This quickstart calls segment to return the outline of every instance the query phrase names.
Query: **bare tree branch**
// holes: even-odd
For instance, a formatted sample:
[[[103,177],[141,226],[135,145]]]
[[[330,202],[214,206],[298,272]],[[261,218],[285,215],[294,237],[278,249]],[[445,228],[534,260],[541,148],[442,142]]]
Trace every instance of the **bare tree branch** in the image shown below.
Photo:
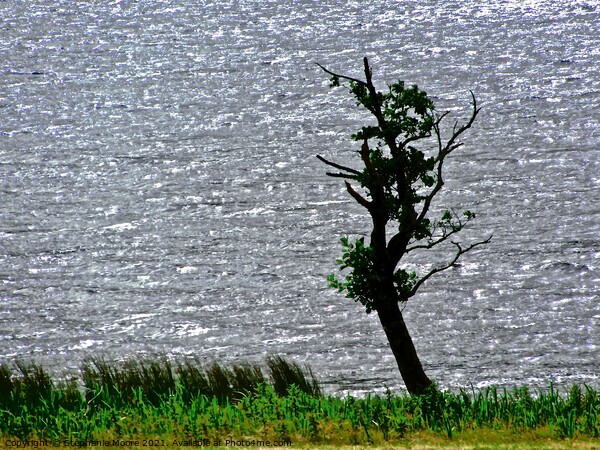
[[[316,64],[324,71],[330,75],[334,77],[343,79],[357,83],[362,85],[367,86],[367,83],[361,80],[351,77],[335,73],[327,69],[319,63],[314,63]]]
[[[373,88],[374,92],[376,92],[374,88],[374,86],[372,82],[372,71],[368,63],[368,58],[364,56],[363,60],[365,77],[366,77],[366,84],[369,89],[369,90],[371,94],[371,88]]]
[[[338,173],[326,172],[326,175],[332,177],[339,178],[343,178],[347,179],[356,180],[358,176],[354,175],[346,174],[342,173]]]
[[[366,81],[365,85],[369,93],[369,97],[371,101],[370,105],[363,104],[376,118],[380,129],[383,133],[383,137],[386,144],[392,153],[393,154],[397,152],[396,136],[395,136],[389,132],[390,127],[382,111],[382,107],[378,93],[372,81],[372,71],[369,65],[367,56],[363,58],[365,78],[366,76]]]
[[[370,202],[363,197],[357,192],[353,189],[349,182],[346,181],[345,184],[347,192],[361,205],[370,211],[371,207],[371,202]]]
[[[444,184],[443,177],[443,163],[447,155],[464,144],[456,141],[465,131],[471,127],[481,108],[478,108],[476,99],[472,91],[470,91],[473,103],[473,111],[471,116],[467,123],[456,129],[456,123],[451,137],[447,142],[445,146],[442,145],[441,131],[439,125],[441,121],[447,113],[438,116],[434,122],[433,127],[438,143],[437,168],[437,178],[436,183],[431,191],[425,198],[424,204],[420,213],[417,219],[417,223],[426,217],[434,197],[442,188]]]
[[[443,266],[433,269],[420,279],[414,286],[407,298],[409,298],[415,295],[421,285],[428,279],[435,274],[442,271],[446,270],[451,267],[455,265],[460,256],[470,251],[476,247],[482,245],[486,244],[490,242],[492,238],[491,234],[487,239],[472,244],[465,248],[462,248],[459,243],[455,242],[451,242],[457,247],[458,250],[451,261],[447,264]]]
[[[451,137],[448,141],[444,149],[444,153],[449,154],[454,148],[452,148],[454,143],[465,131],[471,127],[481,108],[477,108],[477,102],[475,96],[471,90],[470,93],[472,98],[473,112],[468,122],[460,127],[456,131],[456,124]]]
[[[348,167],[329,161],[321,156],[320,155],[316,155],[317,158],[324,163],[328,165],[337,169],[351,173],[355,175],[359,175],[362,173],[361,172],[352,168]]]
[[[360,150],[359,154],[368,172],[371,176],[375,178],[379,178],[379,176],[376,169],[374,168],[370,158],[371,158],[371,151],[368,144],[368,140],[369,139],[365,138]]]
[[[399,148],[405,148],[410,142],[419,140],[425,138],[427,138],[431,136],[431,132],[422,132],[418,134],[407,138],[399,144]]]
[[[445,241],[453,235],[457,233],[462,230],[464,226],[461,226],[456,228],[445,234],[438,239],[434,241],[432,241],[427,244],[416,245],[409,247],[405,250],[405,254],[418,249],[429,249]]]

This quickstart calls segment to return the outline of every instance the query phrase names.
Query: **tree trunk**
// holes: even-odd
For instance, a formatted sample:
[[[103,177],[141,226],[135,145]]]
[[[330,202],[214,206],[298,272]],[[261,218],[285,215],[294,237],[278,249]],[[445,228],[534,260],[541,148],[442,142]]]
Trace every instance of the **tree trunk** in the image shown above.
[[[422,366],[398,305],[398,302],[394,302],[377,309],[380,322],[383,327],[392,351],[394,355],[403,380],[409,393],[412,394],[420,394],[433,383],[425,373]]]

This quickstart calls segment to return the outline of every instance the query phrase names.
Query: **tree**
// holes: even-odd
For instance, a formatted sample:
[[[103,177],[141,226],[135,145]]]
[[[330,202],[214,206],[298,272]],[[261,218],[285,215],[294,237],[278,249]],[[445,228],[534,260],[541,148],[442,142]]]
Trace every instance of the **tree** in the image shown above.
[[[405,323],[400,305],[404,305],[430,277],[455,265],[461,256],[477,247],[490,241],[491,237],[465,246],[452,238],[476,217],[470,210],[460,214],[449,208],[433,219],[432,202],[444,185],[443,168],[446,158],[463,144],[459,139],[472,125],[480,110],[472,92],[472,112],[468,121],[460,126],[457,121],[447,139],[442,136],[441,123],[448,113],[438,113],[431,99],[415,85],[406,88],[401,80],[389,86],[386,92],[377,91],[373,83],[371,67],[366,56],[364,62],[365,81],[335,73],[318,64],[331,78],[331,88],[347,81],[358,106],[364,107],[375,119],[375,124],[365,126],[351,136],[352,140],[362,142],[359,154],[362,170],[338,164],[318,155],[319,160],[338,171],[326,175],[344,179],[346,189],[350,196],[369,213],[372,223],[369,245],[365,245],[363,237],[352,242],[346,237],[341,239],[343,249],[341,259],[337,260],[341,270],[345,270],[345,278],[341,281],[332,274],[328,278],[330,285],[363,305],[367,313],[376,312],[388,340],[407,390],[412,394],[420,394],[433,383],[424,371]],[[454,245],[454,250],[447,262],[421,275],[402,267],[403,258],[417,250],[426,251],[445,243]],[[351,181],[360,186],[359,191],[352,185]]]

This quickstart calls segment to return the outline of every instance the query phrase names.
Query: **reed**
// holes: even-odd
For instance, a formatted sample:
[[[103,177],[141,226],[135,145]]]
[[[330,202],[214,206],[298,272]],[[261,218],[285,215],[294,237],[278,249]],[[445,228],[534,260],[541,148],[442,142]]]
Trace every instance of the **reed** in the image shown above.
[[[314,396],[320,396],[321,392],[320,388],[310,368],[306,367],[303,369],[295,363],[288,362],[280,356],[276,356],[266,359],[274,389],[278,395],[285,395],[288,389],[292,384],[296,386],[302,391]]]
[[[296,385],[300,390],[312,395],[320,395],[320,388],[310,369],[306,368],[306,374],[298,364],[290,362],[279,356],[267,358],[268,376],[264,374],[262,367],[258,364],[244,363],[234,365],[230,368],[214,362],[204,369],[198,359],[188,359],[174,367],[166,358],[150,361],[128,361],[121,368],[103,359],[92,357],[85,361],[82,367],[82,376],[87,404],[120,407],[131,404],[138,392],[148,402],[156,406],[177,391],[187,402],[201,395],[208,397],[215,397],[221,402],[238,400],[249,393],[255,392],[260,385],[272,383],[278,394],[285,395],[291,385]]]
[[[563,439],[591,440],[600,438],[600,395],[590,387],[573,386],[568,392],[560,392],[553,387],[532,393],[525,387],[509,390],[492,387],[477,391],[443,392],[432,387],[425,395],[369,395],[364,398],[323,396],[311,372],[277,356],[266,361],[266,371],[258,364],[245,363],[229,367],[213,363],[204,367],[195,359],[174,364],[165,359],[150,361],[131,361],[119,366],[93,357],[82,365],[80,378],[57,383],[38,365],[18,362],[11,366],[0,364],[0,437],[23,439],[56,439],[79,443],[100,439],[135,438],[156,438],[171,442],[177,439],[220,439],[243,438],[312,444],[359,445],[404,442],[424,433],[451,441],[470,436],[477,440],[495,433],[504,436],[527,436],[536,441]]]

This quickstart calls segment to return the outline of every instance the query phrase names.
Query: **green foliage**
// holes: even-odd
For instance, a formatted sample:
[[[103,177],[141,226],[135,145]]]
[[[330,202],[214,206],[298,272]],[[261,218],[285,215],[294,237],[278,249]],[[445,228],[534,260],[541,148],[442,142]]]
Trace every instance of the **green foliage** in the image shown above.
[[[394,284],[398,293],[398,297],[401,299],[408,299],[415,286],[417,282],[417,276],[416,272],[408,272],[403,269],[398,269],[394,274]]]
[[[420,188],[433,186],[436,181],[435,166],[436,160],[433,156],[429,156],[409,143],[430,137],[435,117],[435,107],[431,99],[415,85],[405,90],[404,81],[398,81],[390,86],[387,93],[376,92],[376,101],[366,85],[351,81],[350,90],[358,105],[362,105],[378,119],[376,126],[365,126],[358,132],[351,136],[352,140],[367,142],[372,139],[376,140],[375,148],[369,150],[368,160],[362,173],[357,179],[361,186],[367,190],[367,195],[372,197],[375,183],[383,187],[385,196],[384,203],[388,214],[387,219],[403,223],[415,204],[423,200],[423,196],[417,193]]]
[[[340,271],[351,267],[352,271],[345,277],[345,281],[339,281],[334,274],[329,275],[327,279],[330,283],[330,286],[337,289],[341,292],[346,292],[346,297],[354,300],[364,305],[368,314],[374,309],[374,296],[371,288],[378,282],[378,277],[373,266],[373,250],[370,246],[365,246],[363,240],[359,239],[353,245],[346,236],[340,240],[343,248],[342,253],[342,258],[336,261],[340,266]]]
[[[345,292],[346,297],[361,303],[365,307],[367,314],[372,312],[378,299],[377,292],[372,289],[380,284],[380,277],[374,268],[374,252],[372,247],[365,245],[362,239],[357,239],[353,245],[346,236],[340,239],[343,247],[342,258],[336,261],[340,266],[340,270],[351,268],[351,272],[346,276],[344,281],[340,281],[333,273],[327,277],[331,287],[336,289],[340,292]],[[393,283],[400,298],[408,298],[417,281],[417,272],[408,272],[399,268],[393,275]]]
[[[430,188],[435,184],[437,178],[434,171],[435,165],[435,158],[426,156],[423,152],[412,146],[400,147],[392,153],[386,150],[380,141],[377,147],[369,151],[368,160],[368,165],[356,179],[366,191],[368,197],[372,198],[376,190],[375,186],[381,186],[384,196],[383,205],[387,214],[386,219],[390,221],[395,221],[399,224],[405,223],[415,204],[421,202],[425,197],[419,193],[423,187]]]
[[[291,440],[295,443],[330,443],[359,445],[400,442],[412,434],[425,430],[450,439],[475,430],[503,430],[512,435],[527,432],[562,439],[597,439],[599,435],[600,395],[590,387],[574,386],[567,394],[561,394],[551,386],[549,390],[541,390],[533,394],[526,388],[500,392],[494,387],[479,391],[452,393],[430,388],[424,394],[411,396],[369,395],[365,398],[321,396],[309,393],[296,383],[289,383],[285,391],[278,393],[274,384],[259,384],[241,395],[220,401],[217,395],[209,396],[198,392],[191,380],[208,381],[207,373],[191,362],[177,366],[174,391],[168,381],[168,370],[163,361],[148,363],[144,367],[161,367],[161,373],[143,378],[141,366],[137,364],[128,377],[150,385],[127,386],[122,383],[127,378],[124,367],[102,367],[104,381],[95,379],[98,398],[85,399],[87,390],[80,391],[74,381],[55,383],[40,366],[21,364],[16,375],[5,364],[0,367],[0,437],[56,439],[80,442],[103,438],[178,438],[200,436],[208,438],[231,437],[282,440]],[[244,367],[245,379],[257,376],[253,365],[242,364],[222,371],[234,383],[236,367]],[[270,364],[282,375],[297,366],[275,357]],[[104,383],[119,383],[122,389],[111,388]],[[114,378],[107,378],[107,370]]]
[[[389,139],[395,139],[399,137],[410,138],[429,135],[433,126],[433,117],[434,105],[425,92],[420,90],[415,84],[406,89],[403,80],[390,85],[387,93],[376,92],[376,100],[364,84],[350,81],[350,91],[356,99],[358,105],[362,105],[373,114],[380,107],[387,126],[365,126],[351,138],[355,140],[360,141],[376,138],[385,141]],[[337,82],[339,86],[339,76]]]

